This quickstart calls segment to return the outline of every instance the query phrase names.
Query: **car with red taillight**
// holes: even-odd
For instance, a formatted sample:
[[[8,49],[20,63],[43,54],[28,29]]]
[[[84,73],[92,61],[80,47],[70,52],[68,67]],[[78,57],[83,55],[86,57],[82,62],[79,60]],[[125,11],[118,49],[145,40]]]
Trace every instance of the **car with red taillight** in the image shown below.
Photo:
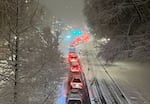
[[[71,88],[82,89],[84,85],[82,79],[79,77],[73,77],[70,83]]]
[[[70,71],[73,72],[81,72],[82,70],[81,65],[79,64],[75,64],[77,65],[71,65],[70,67]]]

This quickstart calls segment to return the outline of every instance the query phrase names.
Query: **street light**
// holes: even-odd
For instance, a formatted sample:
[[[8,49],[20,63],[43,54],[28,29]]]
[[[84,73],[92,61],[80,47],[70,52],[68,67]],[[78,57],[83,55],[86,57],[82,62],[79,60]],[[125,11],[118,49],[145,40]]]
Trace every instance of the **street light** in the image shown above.
[[[26,0],[25,1],[25,3],[28,3],[30,1]]]

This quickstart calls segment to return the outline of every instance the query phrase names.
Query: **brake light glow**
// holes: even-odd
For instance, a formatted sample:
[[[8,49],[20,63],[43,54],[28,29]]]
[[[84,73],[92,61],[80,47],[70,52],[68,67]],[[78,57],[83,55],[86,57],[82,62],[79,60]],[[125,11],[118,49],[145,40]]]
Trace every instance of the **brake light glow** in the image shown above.
[[[79,83],[81,87],[82,85],[83,87],[83,83]]]

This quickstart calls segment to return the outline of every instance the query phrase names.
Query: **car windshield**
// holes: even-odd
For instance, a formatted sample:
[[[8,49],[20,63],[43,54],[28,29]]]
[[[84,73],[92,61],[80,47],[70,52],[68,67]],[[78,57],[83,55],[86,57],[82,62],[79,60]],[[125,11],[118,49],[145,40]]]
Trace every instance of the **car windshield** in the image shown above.
[[[79,100],[71,100],[67,103],[70,104],[81,104],[81,101]]]

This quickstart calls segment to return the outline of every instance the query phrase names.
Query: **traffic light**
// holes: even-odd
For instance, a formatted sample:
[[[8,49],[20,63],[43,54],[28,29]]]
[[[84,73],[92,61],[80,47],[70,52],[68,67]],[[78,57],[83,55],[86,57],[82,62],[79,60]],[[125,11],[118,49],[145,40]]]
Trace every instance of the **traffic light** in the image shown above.
[[[80,30],[78,30],[78,35],[82,35],[82,31]]]
[[[76,30],[72,30],[72,34],[75,35],[77,34],[77,31]]]
[[[80,29],[74,29],[71,31],[72,35],[77,36],[79,36],[83,34],[82,30]]]

